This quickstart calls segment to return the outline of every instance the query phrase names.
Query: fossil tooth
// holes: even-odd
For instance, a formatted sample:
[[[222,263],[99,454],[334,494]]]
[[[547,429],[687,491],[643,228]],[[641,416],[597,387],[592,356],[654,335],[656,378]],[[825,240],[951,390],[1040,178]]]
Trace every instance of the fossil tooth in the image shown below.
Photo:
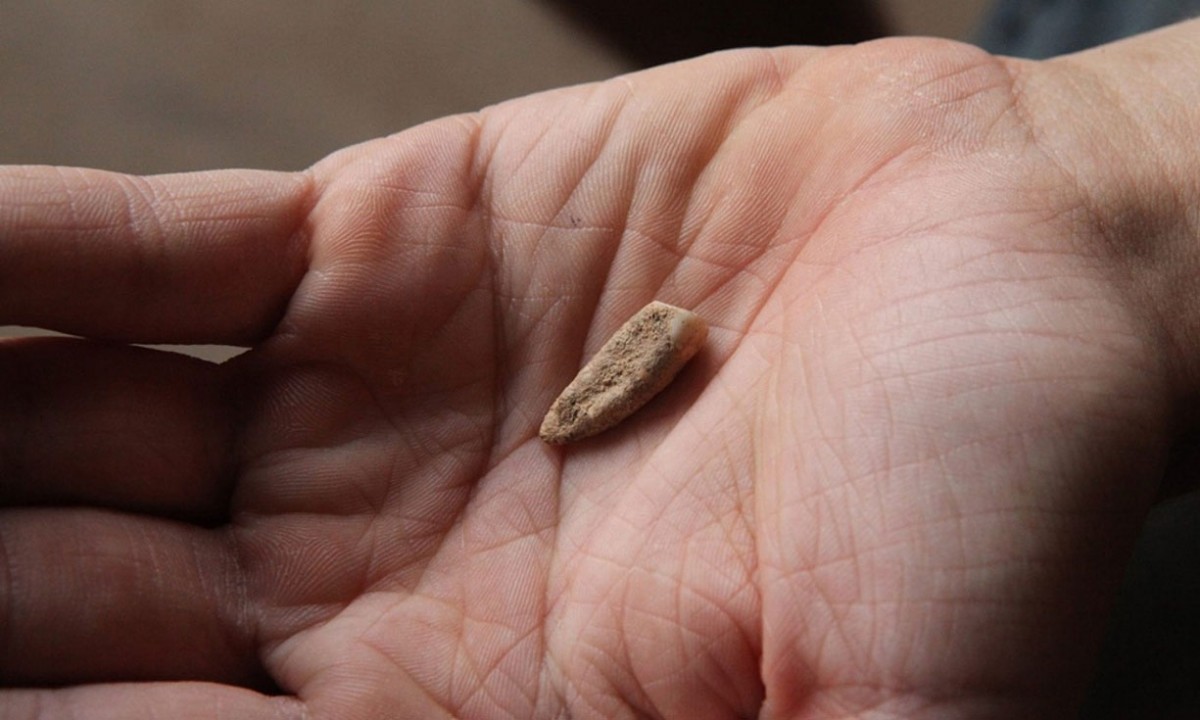
[[[707,324],[695,313],[655,300],[643,308],[622,326],[584,367],[553,403],[542,423],[539,435],[549,444],[563,444],[589,437],[615,426],[641,407],[669,384],[679,371],[698,351],[707,337]]]

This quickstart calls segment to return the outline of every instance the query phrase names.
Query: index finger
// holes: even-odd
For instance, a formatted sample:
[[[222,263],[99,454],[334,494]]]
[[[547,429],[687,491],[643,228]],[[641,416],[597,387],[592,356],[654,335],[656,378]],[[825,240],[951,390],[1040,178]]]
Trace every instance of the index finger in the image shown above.
[[[87,169],[13,166],[0,168],[0,325],[25,325],[91,337],[134,342],[247,344],[268,333],[281,316],[305,269],[308,243],[305,222],[314,193],[309,175],[237,170],[140,177]]]

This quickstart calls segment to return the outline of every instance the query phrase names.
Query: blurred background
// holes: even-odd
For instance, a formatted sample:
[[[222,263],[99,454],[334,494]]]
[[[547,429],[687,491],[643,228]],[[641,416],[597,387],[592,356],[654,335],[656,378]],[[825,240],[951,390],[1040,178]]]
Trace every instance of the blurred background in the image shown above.
[[[839,0],[832,2],[751,0],[329,0],[322,2],[215,0],[193,3],[170,0],[0,0],[0,163],[70,164],[141,173],[226,167],[300,170],[335,149],[448,114],[467,111],[539,90],[606,78],[637,68],[736,46],[851,42],[890,33],[966,37],[988,0]]]
[[[0,162],[82,165],[142,174],[226,167],[299,170],[342,146],[398,131],[418,123],[544,89],[592,80],[729,46],[849,43],[887,34],[930,35],[959,39],[972,38],[989,0],[571,0],[335,0],[309,4],[287,0],[179,2],[175,0],[0,0]],[[1131,567],[1084,715],[1084,719],[1196,720],[1200,710],[1200,495],[1191,493],[1155,509]],[[1200,467],[1199,438],[1178,459],[1182,465]],[[187,349],[216,361],[233,352],[222,348]],[[1055,4],[1053,0],[1009,3],[1020,10]],[[28,329],[0,327],[0,336],[30,333]]]

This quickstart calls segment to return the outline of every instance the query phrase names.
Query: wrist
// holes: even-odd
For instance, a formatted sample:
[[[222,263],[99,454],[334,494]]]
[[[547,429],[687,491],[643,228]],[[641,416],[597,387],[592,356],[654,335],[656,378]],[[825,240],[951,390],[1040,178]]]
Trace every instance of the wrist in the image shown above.
[[[1019,101],[1040,146],[1063,170],[1076,187],[1082,218],[1078,238],[1086,250],[1108,259],[1151,331],[1150,336],[1162,343],[1162,354],[1180,397],[1200,390],[1200,85],[1200,21],[1194,21],[1078,54],[1038,63],[1014,61]]]

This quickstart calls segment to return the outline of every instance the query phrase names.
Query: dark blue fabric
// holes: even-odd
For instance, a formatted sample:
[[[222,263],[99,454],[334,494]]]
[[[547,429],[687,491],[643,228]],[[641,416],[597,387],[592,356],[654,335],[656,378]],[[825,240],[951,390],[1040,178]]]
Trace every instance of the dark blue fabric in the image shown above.
[[[974,40],[976,44],[994,53],[1012,56],[1039,59],[1081,50],[1200,15],[1200,0],[997,0]]]

